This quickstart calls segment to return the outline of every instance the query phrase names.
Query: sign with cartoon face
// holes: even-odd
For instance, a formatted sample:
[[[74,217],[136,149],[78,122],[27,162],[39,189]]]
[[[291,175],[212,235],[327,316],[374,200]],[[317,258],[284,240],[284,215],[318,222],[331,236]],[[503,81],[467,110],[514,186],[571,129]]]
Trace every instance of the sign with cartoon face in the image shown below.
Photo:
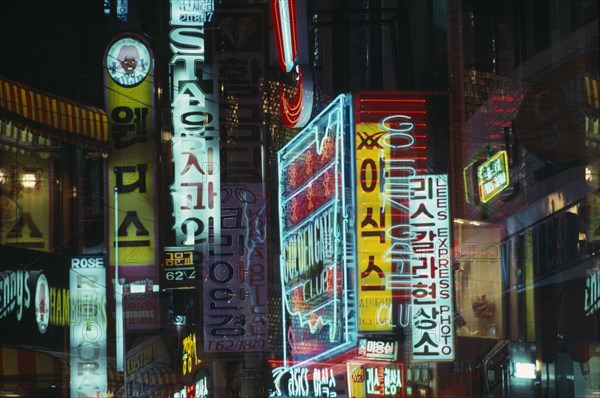
[[[44,274],[40,274],[37,281],[36,285],[35,294],[35,311],[36,321],[40,333],[43,334],[45,333],[48,327],[50,318],[50,307],[49,303],[50,297],[50,291],[47,279]]]
[[[107,52],[105,64],[109,72],[110,77],[119,85],[125,87],[130,87],[135,86],[142,82],[148,74],[152,61],[150,53],[144,43],[132,37],[124,37],[114,42]]]

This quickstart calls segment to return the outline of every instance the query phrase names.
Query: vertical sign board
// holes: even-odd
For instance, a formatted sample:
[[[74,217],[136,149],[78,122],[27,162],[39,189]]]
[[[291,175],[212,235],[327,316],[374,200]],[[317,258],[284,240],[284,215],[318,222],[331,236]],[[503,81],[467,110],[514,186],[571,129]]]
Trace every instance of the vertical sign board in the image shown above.
[[[361,332],[390,332],[398,324],[406,327],[409,323],[395,315],[408,313],[411,275],[411,243],[408,216],[408,206],[410,194],[409,178],[421,173],[425,166],[426,111],[427,101],[423,96],[411,95],[395,92],[358,92],[354,100],[355,128],[355,148],[357,271],[358,327]]]
[[[203,278],[204,334],[204,344],[205,352],[254,352],[267,350],[268,329],[266,227],[266,208],[262,183],[221,184],[221,244],[217,246],[221,258],[205,267],[205,274]]]
[[[216,21],[221,49],[218,53],[218,74],[221,90],[220,103],[221,149],[225,158],[221,175],[221,236],[214,250],[205,253],[203,271],[204,309],[204,352],[254,352],[267,350],[267,262],[265,181],[263,176],[265,137],[264,133],[263,100],[260,88],[265,66],[265,35],[264,12],[259,8],[244,8],[228,7],[223,4]],[[243,33],[238,29],[242,24],[244,28]]]
[[[411,295],[413,308],[412,315],[412,361],[454,361],[454,336],[453,311],[450,227],[448,175],[424,175],[411,179],[410,221],[413,253]]]
[[[169,62],[171,85],[171,100],[173,135],[172,140],[172,151],[174,180],[171,188],[176,246],[199,246],[206,247],[212,237],[218,237],[220,232],[220,216],[219,203],[220,187],[219,166],[220,162],[218,105],[219,97],[217,80],[213,68],[210,64],[212,52],[211,38],[206,25],[213,20],[213,3],[206,1],[170,0],[170,22],[169,45],[172,55]]]
[[[70,342],[71,388],[70,393],[72,397],[83,397],[102,396],[107,393],[107,325],[106,302],[106,270],[104,257],[73,257],[71,260],[70,275],[71,321],[70,328]]]
[[[353,303],[348,298],[354,278],[354,253],[353,232],[349,226],[353,218],[347,211],[353,208],[351,182],[348,171],[351,167],[349,134],[350,96],[340,95],[329,105],[278,153],[279,171],[279,211],[280,217],[281,271],[284,342],[284,366],[292,365],[333,355],[336,350],[341,350],[354,343],[356,328]]]
[[[158,271],[156,266],[158,262],[157,239],[158,232],[156,200],[157,196],[156,173],[157,158],[155,144],[157,138],[155,133],[154,92],[154,59],[146,41],[136,35],[129,33],[124,33],[115,37],[110,43],[105,51],[104,74],[106,108],[109,119],[112,150],[109,159],[107,207],[109,246],[109,262],[112,267],[116,264],[115,247],[118,247],[119,276],[131,281],[149,278],[158,281]],[[115,188],[118,192],[118,225],[115,227]]]

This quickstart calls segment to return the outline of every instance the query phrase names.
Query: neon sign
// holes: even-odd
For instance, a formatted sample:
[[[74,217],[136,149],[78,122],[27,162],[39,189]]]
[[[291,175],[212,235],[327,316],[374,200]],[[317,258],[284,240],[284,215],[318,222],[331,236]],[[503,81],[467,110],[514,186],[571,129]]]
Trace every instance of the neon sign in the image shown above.
[[[202,362],[198,357],[197,352],[197,344],[196,333],[192,332],[187,336],[183,339],[182,346],[182,375],[191,374],[193,370],[197,368]]]
[[[310,119],[313,102],[313,91],[312,72],[307,64],[308,60],[305,1],[299,0],[299,6],[296,0],[271,0],[271,5],[279,65],[284,72],[290,72],[295,69],[297,83],[295,96],[291,101],[287,98],[283,88],[280,92],[280,104],[285,124],[290,127],[304,127]]]
[[[410,226],[412,254],[412,267],[411,296],[413,308],[412,315],[412,359],[416,361],[454,361],[454,336],[450,246],[450,225],[448,179],[447,175],[425,175],[410,179],[410,189],[412,194],[409,207],[410,213]]]
[[[403,364],[399,363],[355,362],[350,362],[347,364],[348,392],[348,396],[355,397],[382,397],[393,396],[395,397],[404,396],[403,389]]]
[[[169,35],[169,46],[173,54],[169,63],[171,78],[171,98],[173,133],[172,141],[174,170],[174,181],[171,187],[171,192],[175,222],[173,227],[176,237],[176,246],[208,243],[210,231],[214,231],[214,236],[220,236],[220,182],[218,166],[220,162],[219,141],[218,92],[211,66],[207,64],[206,44],[207,38],[204,23],[199,21],[207,19],[200,2],[192,2],[185,0],[171,0],[171,13],[170,24],[173,28]]]
[[[306,367],[284,367],[276,368],[272,370],[274,385],[274,389],[270,394],[271,397],[287,396],[288,397],[329,397],[333,398],[338,396],[336,389],[337,383],[333,369],[328,367],[317,367],[311,370]]]
[[[424,167],[425,147],[422,143],[424,135],[419,132],[427,125],[424,120],[426,100],[422,98],[393,94],[359,92],[355,100],[356,129],[355,152],[357,260],[358,275],[358,309],[359,331],[390,331],[397,326],[406,326],[401,317],[394,324],[396,307],[405,313],[409,310],[410,283],[411,241],[408,218],[408,204],[410,196],[409,178],[418,174]]]
[[[353,237],[348,227],[351,216],[347,211],[351,209],[352,191],[347,169],[351,160],[343,155],[349,152],[346,131],[349,112],[349,96],[340,95],[314,120],[279,152],[279,188],[281,260],[281,274],[284,328],[284,364],[290,360],[298,362],[315,359],[351,345],[354,337],[350,330],[355,329],[354,316],[348,316],[354,305],[348,299],[353,263],[352,259],[348,257],[348,246],[352,247]]]
[[[483,163],[477,167],[477,176],[480,200],[482,203],[486,203],[509,186],[508,159],[507,152],[503,150],[494,155]]]

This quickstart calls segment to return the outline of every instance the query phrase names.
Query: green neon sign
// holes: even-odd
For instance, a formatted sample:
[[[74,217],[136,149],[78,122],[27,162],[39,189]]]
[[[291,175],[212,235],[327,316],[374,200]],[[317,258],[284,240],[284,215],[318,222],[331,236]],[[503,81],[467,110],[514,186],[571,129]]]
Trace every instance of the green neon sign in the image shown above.
[[[480,201],[485,204],[509,186],[508,159],[507,152],[503,149],[477,167],[477,177]]]

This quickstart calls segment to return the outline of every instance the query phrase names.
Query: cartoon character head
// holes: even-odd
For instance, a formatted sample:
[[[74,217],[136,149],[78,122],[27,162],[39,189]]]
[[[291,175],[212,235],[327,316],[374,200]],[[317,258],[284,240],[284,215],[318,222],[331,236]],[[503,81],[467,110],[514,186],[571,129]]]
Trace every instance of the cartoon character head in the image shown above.
[[[117,58],[119,62],[118,69],[123,69],[125,74],[130,75],[134,73],[138,63],[140,59],[139,53],[136,47],[132,45],[123,45],[119,51]]]

